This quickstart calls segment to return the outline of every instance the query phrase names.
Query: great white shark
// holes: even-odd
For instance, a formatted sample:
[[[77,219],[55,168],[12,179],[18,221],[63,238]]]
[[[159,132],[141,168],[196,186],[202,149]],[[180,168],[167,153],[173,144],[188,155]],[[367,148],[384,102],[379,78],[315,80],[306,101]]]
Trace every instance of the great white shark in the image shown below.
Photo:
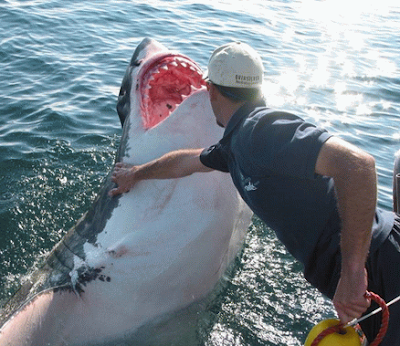
[[[151,344],[156,335],[157,345],[162,345],[162,334],[166,328],[156,328],[152,331],[146,327],[162,321],[170,330],[183,328],[185,311],[208,297],[218,284],[240,248],[253,214],[238,195],[228,174],[212,172],[195,174],[181,179],[142,181],[131,191],[117,197],[110,197],[108,193],[114,187],[109,174],[90,209],[53,249],[40,269],[34,271],[9,302],[2,308],[0,318],[0,346],[121,345]],[[117,106],[123,130],[121,141],[116,160],[137,165],[146,162],[174,149],[207,147],[222,138],[222,130],[216,124],[202,76],[201,68],[191,59],[181,54],[172,52],[158,42],[146,38],[136,48],[123,80]],[[165,324],[169,320],[179,320],[179,325]],[[140,337],[140,342],[128,342],[136,337]]]

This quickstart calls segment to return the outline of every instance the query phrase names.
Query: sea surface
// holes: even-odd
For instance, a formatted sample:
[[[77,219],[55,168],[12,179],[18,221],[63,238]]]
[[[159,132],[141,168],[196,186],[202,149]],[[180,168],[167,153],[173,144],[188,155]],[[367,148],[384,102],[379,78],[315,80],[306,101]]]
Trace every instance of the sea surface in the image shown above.
[[[215,47],[233,40],[240,40],[253,46],[262,56],[265,68],[265,92],[269,106],[294,112],[371,153],[377,160],[379,187],[379,207],[392,209],[392,170],[394,153],[400,148],[400,7],[398,0],[362,1],[327,0],[323,1],[299,0],[200,1],[184,0],[177,1],[151,0],[120,1],[0,0],[0,301],[6,300],[30,270],[53,246],[90,206],[105,177],[112,168],[121,135],[120,123],[115,109],[120,84],[134,49],[145,36],[157,39],[166,46],[189,56],[205,68],[210,54]],[[273,232],[255,218],[229,285],[218,297],[213,308],[216,317],[207,328],[199,331],[198,345],[302,345],[310,328],[320,320],[336,316],[331,303],[306,283],[301,274],[301,268],[278,242]]]

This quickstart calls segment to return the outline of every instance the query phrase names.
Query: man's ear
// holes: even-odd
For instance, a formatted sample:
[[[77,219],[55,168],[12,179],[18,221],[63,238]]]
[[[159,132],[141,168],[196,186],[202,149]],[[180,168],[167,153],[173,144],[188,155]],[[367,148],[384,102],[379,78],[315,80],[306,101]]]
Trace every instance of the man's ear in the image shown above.
[[[219,97],[220,93],[218,89],[215,85],[211,84],[209,86],[210,101],[215,101]]]

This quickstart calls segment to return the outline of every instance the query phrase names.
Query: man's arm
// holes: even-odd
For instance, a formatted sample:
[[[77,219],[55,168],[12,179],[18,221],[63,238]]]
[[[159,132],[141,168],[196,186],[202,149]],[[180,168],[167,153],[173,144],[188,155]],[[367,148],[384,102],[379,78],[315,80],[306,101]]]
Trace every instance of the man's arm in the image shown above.
[[[377,182],[374,158],[358,148],[336,137],[330,137],[323,146],[318,157],[315,170],[318,174],[332,177],[334,179],[338,202],[339,211],[342,223],[341,240],[342,266],[341,275],[333,301],[335,307],[341,321],[345,323],[359,317],[368,307],[371,301],[364,297],[367,287],[367,275],[365,266],[371,239],[371,231],[375,213],[377,194]]]
[[[139,180],[156,179],[167,179],[184,177],[196,172],[208,172],[213,170],[203,165],[200,160],[200,155],[203,149],[183,149],[181,150],[173,151],[166,154],[157,159],[142,165],[133,166],[122,163],[117,163],[112,176],[112,181],[119,185],[108,193],[113,196],[129,191]]]

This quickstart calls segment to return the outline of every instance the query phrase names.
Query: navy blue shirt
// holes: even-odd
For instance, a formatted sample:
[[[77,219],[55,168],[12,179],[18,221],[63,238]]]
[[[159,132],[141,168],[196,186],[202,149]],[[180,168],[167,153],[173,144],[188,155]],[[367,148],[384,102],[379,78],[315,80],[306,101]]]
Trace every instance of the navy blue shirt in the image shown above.
[[[263,100],[257,103],[248,103],[241,107],[231,118],[220,142],[203,151],[200,157],[202,163],[211,168],[230,173],[236,188],[254,213],[276,232],[277,236],[287,248],[291,254],[306,266],[312,265],[313,254],[319,242],[323,242],[332,237],[333,233],[340,233],[340,222],[333,179],[315,174],[315,166],[320,149],[331,135],[323,129],[317,127],[290,113],[271,110],[266,108]],[[383,240],[393,226],[393,217],[390,213],[383,218],[379,212],[376,219],[374,237]]]

